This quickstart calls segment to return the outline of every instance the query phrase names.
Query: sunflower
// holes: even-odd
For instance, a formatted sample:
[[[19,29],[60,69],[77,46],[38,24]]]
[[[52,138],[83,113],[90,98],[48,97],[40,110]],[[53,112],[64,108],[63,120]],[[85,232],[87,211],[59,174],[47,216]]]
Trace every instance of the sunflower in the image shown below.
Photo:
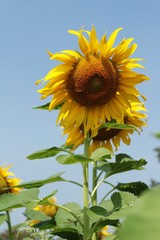
[[[99,41],[96,34],[96,30],[93,25],[91,31],[87,31],[81,28],[79,31],[69,30],[69,33],[76,35],[78,37],[78,41],[80,52],[72,50],[65,50],[55,53],[48,52],[51,60],[57,60],[63,63],[53,68],[42,80],[38,80],[37,84],[42,81],[44,82],[44,87],[37,91],[42,95],[41,99],[44,99],[49,96],[52,96],[49,106],[49,111],[61,105],[61,107],[57,121],[61,125],[65,127],[79,127],[83,125],[85,137],[90,130],[90,132],[98,126],[100,121],[105,122],[107,120],[115,119],[118,123],[123,122],[126,112],[126,108],[130,108],[131,102],[140,102],[139,96],[142,96],[135,86],[135,85],[149,79],[145,75],[133,71],[134,68],[144,68],[139,62],[140,58],[129,58],[133,54],[137,47],[137,43],[132,43],[133,38],[123,38],[121,42],[116,46],[114,48],[114,45],[117,35],[122,28],[117,29],[107,38],[105,33]]]
[[[9,172],[7,171],[13,166],[11,165],[6,166],[2,165],[0,168],[0,194],[9,193],[16,193],[20,191],[21,189],[22,188],[15,187],[13,186],[17,186],[21,181],[21,179],[13,177],[16,176],[13,174],[15,173]],[[12,177],[10,177],[11,175]]]
[[[102,230],[98,232],[98,240],[102,240],[106,239],[106,237],[113,235],[111,234],[113,233],[109,232],[108,231],[109,226],[108,225],[106,226],[105,227],[101,229]]]
[[[56,214],[57,210],[57,207],[53,205],[54,204],[56,203],[56,199],[57,198],[53,197],[48,199],[49,203],[51,203],[51,204],[39,205],[38,205],[33,209],[39,211],[40,211],[44,213],[48,216],[52,217]]]
[[[117,151],[120,145],[121,140],[125,144],[129,145],[131,141],[130,136],[130,134],[133,134],[136,130],[139,134],[142,129],[142,127],[147,125],[146,123],[146,119],[147,117],[145,113],[139,111],[146,111],[146,110],[143,104],[137,103],[132,103],[132,108],[130,111],[129,107],[126,111],[126,116],[125,114],[123,123],[134,126],[136,128],[128,129],[114,129],[104,128],[106,127],[101,128],[102,124],[102,122],[97,129],[94,129],[93,133],[94,137],[92,139],[90,147],[90,153],[94,151],[96,149],[100,147],[104,147],[108,149],[112,152]],[[78,128],[74,127],[75,128],[65,128],[64,130],[64,134],[68,134],[67,140],[66,141],[66,145],[73,146],[73,149],[75,149],[80,145],[84,143],[84,139],[85,137],[82,127]]]
[[[48,199],[49,203],[50,203],[52,204],[38,205],[34,208],[34,210],[42,212],[46,214],[47,216],[54,217],[58,209],[57,206],[52,205],[55,203],[56,203],[56,198],[54,197],[52,197]],[[39,220],[31,220],[30,222],[30,226],[32,226],[40,222]]]

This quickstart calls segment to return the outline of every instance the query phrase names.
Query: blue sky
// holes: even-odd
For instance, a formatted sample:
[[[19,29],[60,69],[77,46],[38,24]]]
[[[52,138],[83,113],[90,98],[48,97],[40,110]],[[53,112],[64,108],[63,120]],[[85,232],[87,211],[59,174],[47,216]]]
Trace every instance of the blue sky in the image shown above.
[[[152,136],[152,133],[160,131],[159,121],[160,117],[159,96],[160,82],[159,62],[160,50],[159,46],[160,32],[159,27],[160,17],[159,13],[160,9],[160,4],[158,0],[148,1],[143,1],[136,0],[129,2],[128,0],[114,1],[101,0],[97,1],[91,0],[86,0],[76,1],[70,0],[66,1],[40,0],[29,1],[15,0],[6,0],[0,2],[0,33],[1,37],[0,46],[1,85],[0,104],[1,113],[0,136],[0,166],[4,163],[14,163],[12,171],[19,177],[26,181],[42,179],[61,171],[66,171],[64,177],[75,180],[81,181],[81,167],[78,165],[68,166],[58,165],[54,159],[47,159],[35,161],[26,160],[26,156],[37,150],[54,146],[59,146],[63,144],[65,139],[63,138],[59,127],[55,124],[57,112],[52,112],[33,110],[34,106],[41,105],[45,103],[40,100],[40,96],[36,91],[35,81],[43,77],[57,63],[49,60],[46,50],[56,52],[65,49],[78,49],[77,38],[67,33],[68,29],[72,29],[79,30],[84,24],[86,29],[91,29],[92,23],[96,27],[99,38],[106,32],[110,34],[115,29],[119,27],[124,27],[123,31],[119,34],[118,41],[125,37],[134,37],[138,47],[134,56],[146,59],[142,62],[147,69],[142,72],[150,77],[150,81],[143,83],[137,87],[147,98],[146,106],[148,110],[148,127],[144,129],[140,136],[136,134],[132,137],[132,142],[130,146],[126,146],[122,144],[118,152],[124,152],[136,159],[145,158],[148,162],[146,170],[139,172],[135,172],[123,174],[111,179],[112,183],[142,180],[149,183],[151,178],[156,180],[160,180],[159,174],[160,166],[157,161],[156,154],[153,149],[159,145],[159,141]],[[59,204],[69,201],[76,201],[81,203],[81,191],[75,187],[66,183],[61,184],[51,184],[41,190],[41,197],[56,189],[60,190],[57,196]],[[18,215],[14,221],[18,221],[22,218]]]

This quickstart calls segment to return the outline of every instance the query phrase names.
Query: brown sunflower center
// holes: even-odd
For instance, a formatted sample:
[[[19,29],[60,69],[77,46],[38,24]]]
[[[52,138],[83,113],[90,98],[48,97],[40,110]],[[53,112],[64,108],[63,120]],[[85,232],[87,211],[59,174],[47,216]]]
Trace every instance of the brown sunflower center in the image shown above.
[[[114,129],[106,130],[106,128],[103,128],[99,130],[97,135],[93,138],[93,140],[102,141],[108,140],[119,134],[121,131],[121,129]]]
[[[67,80],[67,84],[66,86],[70,94],[70,95],[75,101],[84,106],[96,106],[104,104],[110,100],[116,93],[118,88],[118,84],[119,76],[117,67],[109,60],[106,58],[99,58],[92,56],[87,57],[89,58],[84,58],[79,61],[72,72],[69,75]]]

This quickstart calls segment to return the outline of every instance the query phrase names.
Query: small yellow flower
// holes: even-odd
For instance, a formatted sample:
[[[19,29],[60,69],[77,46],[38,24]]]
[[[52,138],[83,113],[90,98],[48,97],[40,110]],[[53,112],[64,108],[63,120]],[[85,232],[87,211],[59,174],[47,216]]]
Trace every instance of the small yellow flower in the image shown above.
[[[14,173],[10,172],[7,171],[13,166],[11,165],[7,165],[9,166],[2,165],[0,168],[0,194],[9,193],[16,193],[20,191],[21,189],[22,188],[15,187],[13,186],[17,186],[21,181],[22,180],[13,176],[15,176]]]
[[[104,147],[108,149],[112,152],[118,150],[121,141],[126,144],[129,145],[131,141],[130,137],[129,135],[134,133],[134,129],[110,129],[104,128],[98,129],[101,125],[100,124],[98,128],[94,129],[93,133],[94,137],[92,139],[90,147],[90,152],[92,152],[96,149],[100,147]],[[142,112],[139,111],[146,111],[145,107],[141,104],[132,104],[132,110],[126,110],[126,115],[124,118],[124,123],[127,124],[134,126],[139,133],[142,129],[142,127],[147,125],[145,120],[146,120],[147,115]],[[84,143],[84,139],[85,137],[82,128],[77,128],[73,127],[75,128],[65,128],[64,130],[64,134],[68,134],[67,140],[66,141],[66,145],[71,146],[73,145],[74,150],[75,149],[80,145]]]
[[[121,42],[116,46],[114,45],[117,35],[122,28],[116,29],[107,40],[106,34],[103,35],[100,41],[97,39],[96,30],[93,25],[91,31],[87,31],[81,28],[79,31],[70,30],[69,33],[76,35],[78,39],[79,48],[81,52],[70,50],[65,50],[55,53],[48,52],[51,60],[57,60],[63,63],[55,67],[42,79],[46,85],[38,91],[42,95],[42,99],[52,95],[52,98],[48,109],[51,110],[61,104],[62,104],[58,118],[56,123],[60,122],[60,125],[66,128],[79,128],[82,124],[85,137],[88,132],[92,135],[92,131],[99,126],[99,122],[105,122],[114,119],[119,123],[123,123],[127,108],[131,109],[131,103],[140,102],[139,96],[142,96],[135,86],[149,78],[144,75],[133,71],[134,68],[144,68],[140,63],[139,65],[140,58],[130,58],[136,49],[138,44],[132,42],[134,38],[123,38]]]
[[[46,214],[47,216],[54,217],[54,216],[56,213],[58,209],[56,206],[48,204],[44,205],[37,205],[34,209],[34,210],[42,212]],[[47,200],[52,204],[56,203],[56,198],[54,197],[50,198]],[[41,221],[37,220],[33,220],[30,222],[30,226],[34,226],[33,225],[38,223]]]
[[[106,237],[110,236],[113,234],[110,232],[108,232],[108,228],[110,227],[106,226],[105,227],[101,229],[101,230],[98,234],[98,240],[102,240],[107,238]]]

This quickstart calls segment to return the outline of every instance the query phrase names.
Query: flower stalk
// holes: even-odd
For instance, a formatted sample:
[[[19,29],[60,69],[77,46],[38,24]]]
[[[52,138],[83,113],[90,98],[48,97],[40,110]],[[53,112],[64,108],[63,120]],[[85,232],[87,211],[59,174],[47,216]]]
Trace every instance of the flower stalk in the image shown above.
[[[89,205],[89,184],[88,186],[89,178],[89,168],[88,170],[89,165],[88,163],[84,163],[83,166],[83,207],[84,221],[83,236],[83,240],[87,240],[88,239],[89,225],[89,216],[88,218],[87,212]],[[84,155],[85,157],[89,157],[89,147],[90,141],[88,136],[87,136],[84,141]]]
[[[8,227],[8,232],[9,240],[13,240],[12,231],[11,220],[9,211],[6,211],[7,218],[7,222],[6,220]]]

